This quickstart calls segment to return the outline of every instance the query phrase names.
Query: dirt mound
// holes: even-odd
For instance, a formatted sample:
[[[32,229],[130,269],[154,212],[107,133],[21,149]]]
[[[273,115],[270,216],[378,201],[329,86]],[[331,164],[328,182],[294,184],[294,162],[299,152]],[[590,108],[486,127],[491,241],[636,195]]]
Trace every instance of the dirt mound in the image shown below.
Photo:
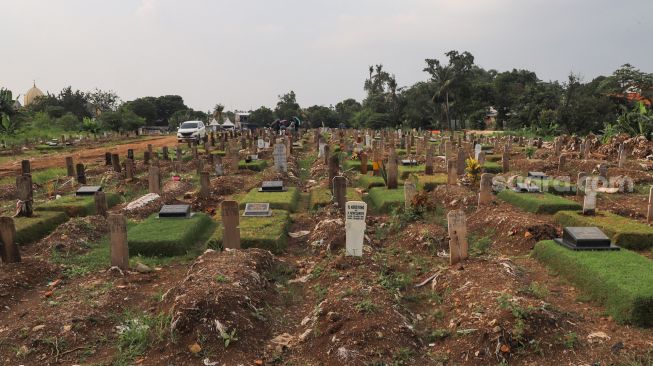
[[[449,209],[455,209],[462,205],[464,207],[470,205],[475,205],[477,201],[477,193],[466,187],[460,186],[439,185],[430,193],[430,198],[434,200]]]
[[[55,231],[43,239],[37,244],[25,249],[32,254],[38,254],[47,256],[53,249],[63,256],[75,256],[86,252],[90,247],[89,245],[108,233],[108,227],[107,220],[102,216],[87,216],[85,217],[75,217],[57,227]]]
[[[627,152],[632,152],[627,156],[639,159],[644,159],[649,155],[653,154],[653,142],[649,141],[643,136],[629,137],[628,135],[622,134],[611,138],[611,141],[598,147],[598,152],[607,157],[616,159],[618,155],[619,146],[623,143]]]
[[[188,271],[186,277],[165,294],[164,301],[170,308],[171,328],[181,336],[182,340],[190,344],[198,342],[203,349],[210,349],[213,354],[212,360],[234,364],[226,360],[237,359],[238,354],[260,347],[268,336],[265,320],[261,314],[264,305],[269,297],[274,296],[273,289],[265,275],[275,266],[275,259],[270,252],[258,249],[217,252],[209,250],[195,260]],[[229,338],[230,344],[224,345]],[[229,352],[224,351],[228,345]]]
[[[55,278],[58,271],[57,267],[45,261],[39,259],[29,258],[23,258],[22,262],[18,263],[4,264],[0,266],[0,308],[4,308],[15,302],[20,300],[24,291],[32,290],[37,286],[45,285],[49,281]]]
[[[412,356],[418,356],[416,351],[422,345],[392,294],[377,283],[374,267],[379,268],[370,257],[357,258],[340,256],[328,264],[327,271],[337,271],[341,275],[337,281],[327,275],[323,275],[310,283],[313,290],[317,306],[301,323],[296,335],[292,336],[290,354],[282,356],[284,360],[296,364],[358,365],[377,364],[390,364],[400,358],[401,353]],[[280,355],[269,355],[268,359]]]
[[[533,225],[526,228],[525,238],[526,237],[530,238],[536,242],[553,239],[559,237],[557,229],[553,226],[549,224],[539,224],[537,225]]]

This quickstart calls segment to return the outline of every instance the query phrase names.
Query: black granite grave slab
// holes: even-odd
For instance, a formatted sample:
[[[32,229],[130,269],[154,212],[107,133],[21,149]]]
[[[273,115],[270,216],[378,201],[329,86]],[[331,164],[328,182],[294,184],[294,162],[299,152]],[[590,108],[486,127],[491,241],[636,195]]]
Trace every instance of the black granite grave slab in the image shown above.
[[[620,248],[611,244],[611,240],[597,227],[564,227],[562,238],[553,239],[559,244],[573,250],[620,250]]]
[[[102,191],[102,187],[100,186],[82,186],[76,191],[75,196],[93,196],[96,192],[101,191]]]
[[[191,215],[191,210],[190,205],[182,204],[177,205],[163,205],[159,212],[159,218],[189,218]]]
[[[264,181],[258,191],[261,192],[283,192],[287,190],[287,188],[283,186],[283,181]]]

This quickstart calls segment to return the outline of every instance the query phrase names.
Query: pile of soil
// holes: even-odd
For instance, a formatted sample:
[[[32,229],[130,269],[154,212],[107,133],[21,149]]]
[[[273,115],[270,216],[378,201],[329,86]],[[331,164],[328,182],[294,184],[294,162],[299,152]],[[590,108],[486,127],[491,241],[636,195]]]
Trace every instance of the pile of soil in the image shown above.
[[[270,252],[258,249],[219,252],[208,250],[194,261],[184,278],[164,295],[164,303],[172,317],[171,328],[181,339],[182,344],[191,344],[198,343],[202,349],[210,349],[212,356],[211,360],[234,365],[234,360],[240,360],[241,355],[250,353],[252,349],[263,349],[263,343],[269,334],[265,319],[261,314],[265,303],[275,296],[274,289],[266,277],[275,266],[276,260]],[[224,344],[229,337],[235,338],[228,347],[228,353]],[[181,355],[183,360],[188,356]]]
[[[622,134],[617,136],[612,137],[609,143],[601,145],[598,149],[599,153],[607,157],[616,159],[618,156],[618,152],[619,146],[623,143],[627,152],[631,152],[633,153],[628,155],[637,159],[644,159],[649,155],[653,154],[653,142],[649,141],[643,136],[630,137],[626,134]]]
[[[0,266],[0,308],[3,309],[10,307],[15,302],[20,301],[24,292],[31,290],[38,286],[46,285],[48,281],[52,280],[56,277],[58,270],[56,266],[40,259],[32,258],[27,257],[20,263],[16,263],[4,264]]]
[[[97,216],[75,217],[57,227],[55,231],[35,245],[28,247],[29,254],[37,254],[46,256],[53,250],[55,250],[64,256],[75,256],[86,252],[89,248],[90,243],[95,242],[108,233],[108,227],[107,220],[102,216]]]

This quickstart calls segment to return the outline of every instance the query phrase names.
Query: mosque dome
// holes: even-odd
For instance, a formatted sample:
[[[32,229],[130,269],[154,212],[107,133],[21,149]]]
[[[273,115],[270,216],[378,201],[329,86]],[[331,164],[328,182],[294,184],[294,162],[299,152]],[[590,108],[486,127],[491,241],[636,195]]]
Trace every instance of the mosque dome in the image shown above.
[[[24,97],[24,106],[27,106],[33,102],[36,98],[44,95],[44,94],[40,89],[36,87],[34,82],[33,87],[29,89],[26,93]]]

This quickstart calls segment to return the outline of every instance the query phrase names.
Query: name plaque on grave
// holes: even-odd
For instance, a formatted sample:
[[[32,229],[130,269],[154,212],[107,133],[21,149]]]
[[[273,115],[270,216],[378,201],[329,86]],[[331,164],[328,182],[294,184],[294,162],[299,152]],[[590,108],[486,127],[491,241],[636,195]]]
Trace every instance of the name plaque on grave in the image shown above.
[[[190,205],[182,204],[178,205],[163,205],[159,212],[158,218],[189,218],[191,215],[191,210]]]
[[[350,201],[345,203],[345,219],[346,241],[346,254],[349,256],[362,256],[363,252],[363,247],[366,225],[365,220],[366,216],[367,204],[361,201]]]
[[[540,187],[534,184],[521,183],[517,183],[515,188],[513,189],[515,192],[526,193],[540,193],[541,191]]]
[[[597,227],[564,227],[562,238],[553,239],[559,244],[573,250],[620,250],[620,248],[611,244],[611,240]]]
[[[543,172],[528,172],[528,177],[533,178],[540,179],[545,180],[543,179],[548,179],[548,176]]]
[[[258,217],[262,217],[271,216],[272,214],[269,203],[246,203],[245,209],[243,215],[243,216]]]
[[[100,186],[82,186],[75,192],[75,196],[92,196],[97,192],[102,191],[102,187]]]
[[[284,181],[264,181],[258,191],[261,192],[283,192],[288,190],[284,187],[283,182]]]
[[[404,159],[400,161],[403,166],[412,166],[417,165],[417,161],[413,159]]]

